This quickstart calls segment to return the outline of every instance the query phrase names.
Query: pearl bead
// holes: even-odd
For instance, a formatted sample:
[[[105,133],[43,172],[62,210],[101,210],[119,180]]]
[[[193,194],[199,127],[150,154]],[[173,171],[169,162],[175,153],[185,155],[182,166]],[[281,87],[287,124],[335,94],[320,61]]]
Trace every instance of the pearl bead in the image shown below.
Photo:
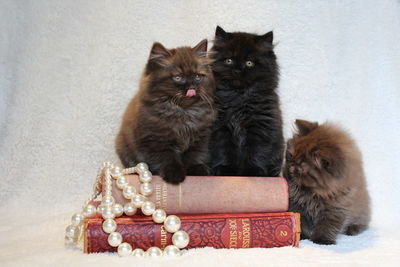
[[[137,248],[132,251],[132,255],[136,257],[144,257],[145,253],[143,249]]]
[[[137,210],[136,206],[133,203],[129,202],[131,203],[126,203],[123,208],[125,214],[129,216],[131,216],[135,214]]]
[[[153,214],[155,210],[155,204],[153,202],[149,201],[146,201],[142,204],[141,209],[142,213],[145,215],[149,216]]]
[[[165,219],[164,223],[164,227],[168,232],[173,233],[179,230],[180,226],[181,226],[181,222],[179,218],[180,217],[178,217],[174,215],[170,215]]]
[[[117,203],[113,205],[113,212],[116,217],[120,217],[123,214],[124,210],[123,206],[120,204]]]
[[[118,178],[116,184],[118,188],[122,190],[124,187],[128,185],[128,180],[125,176],[121,176],[119,177]]]
[[[71,221],[72,225],[77,226],[81,225],[82,224],[84,220],[84,216],[80,213],[76,213],[71,217]]]
[[[102,167],[103,168],[109,168],[113,166],[114,165],[110,162],[103,162]]]
[[[82,211],[83,215],[83,216],[88,217],[95,215],[97,210],[95,206],[91,204],[88,204],[85,208],[84,206],[83,213]]]
[[[112,179],[109,179],[109,178],[105,180],[105,184],[108,185],[112,185]]]
[[[160,209],[156,209],[152,215],[153,221],[157,223],[163,223],[166,218],[166,212],[164,210]]]
[[[102,214],[106,206],[105,205],[101,205],[101,203],[97,208],[97,213]]]
[[[130,255],[132,252],[132,247],[129,243],[125,242],[121,243],[118,247],[118,255],[122,257]]]
[[[135,167],[136,171],[139,172],[147,171],[148,169],[148,165],[146,163],[140,162],[142,163],[138,163]]]
[[[113,178],[116,179],[119,177],[121,177],[123,174],[122,169],[120,167],[116,166],[112,168],[111,167],[110,173]]]
[[[163,253],[164,256],[179,256],[181,255],[181,251],[180,250],[177,246],[173,245],[168,245],[170,246],[165,247]]]
[[[102,213],[102,217],[105,219],[111,219],[115,218],[115,213],[114,215],[113,208],[110,206],[106,206],[103,211]]]
[[[65,244],[66,246],[70,246],[75,245],[75,244],[77,241],[78,240],[67,236],[65,236]]]
[[[115,247],[119,246],[120,245],[122,241],[122,237],[120,233],[118,232],[112,232],[108,237],[108,242],[110,246]]]
[[[187,246],[189,243],[190,239],[188,234],[184,231],[180,230],[180,231],[175,232],[172,237],[172,243],[179,248],[183,248]]]
[[[112,184],[112,181],[111,176],[106,176],[104,179],[106,184]]]
[[[66,227],[66,236],[71,238],[76,239],[79,237],[80,233],[79,227],[74,225],[70,225]]]
[[[147,183],[151,182],[152,178],[152,175],[150,171],[144,171],[140,173],[139,176],[139,180],[143,183]]]
[[[115,202],[114,198],[111,196],[104,196],[101,203],[103,204],[101,205],[109,206],[113,205]]]
[[[146,198],[142,195],[140,194],[136,194],[132,199],[132,203],[138,208],[140,208],[142,205],[145,200],[146,202]]]
[[[110,192],[111,194],[112,189],[112,185],[106,185],[105,188],[106,193]]]
[[[151,195],[153,191],[153,188],[151,184],[149,183],[142,183],[140,186],[140,193],[145,196]]]
[[[135,196],[136,192],[136,191],[135,187],[128,185],[123,188],[123,196],[127,199],[131,199]]]
[[[103,223],[102,225],[103,231],[110,234],[111,233],[115,231],[117,227],[117,226],[116,222],[112,219],[106,219]]]
[[[160,248],[156,247],[150,247],[145,253],[147,257],[158,257],[162,256],[162,252]]]

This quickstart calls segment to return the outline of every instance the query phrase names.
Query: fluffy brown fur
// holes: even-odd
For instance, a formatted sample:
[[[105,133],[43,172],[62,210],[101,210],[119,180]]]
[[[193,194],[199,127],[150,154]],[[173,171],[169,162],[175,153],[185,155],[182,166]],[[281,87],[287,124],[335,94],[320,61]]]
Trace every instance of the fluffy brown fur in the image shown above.
[[[296,120],[298,132],[287,142],[286,161],[283,174],[288,178],[290,194],[290,211],[301,212],[302,238],[311,239],[314,243],[325,244],[335,244],[338,234],[355,235],[367,229],[370,219],[369,197],[362,165],[361,153],[352,139],[345,131],[330,123],[319,124],[302,120]]]
[[[210,127],[215,119],[215,113],[213,105],[213,96],[215,88],[215,83],[209,66],[210,60],[206,57],[207,41],[203,40],[195,48],[183,47],[172,49],[167,49],[157,42],[153,45],[148,62],[141,80],[139,91],[129,105],[124,115],[120,132],[116,140],[116,149],[121,161],[125,167],[133,166],[139,162],[146,162],[153,173],[161,175],[165,181],[172,183],[179,183],[183,181],[186,174],[197,175],[207,175],[209,170],[206,166],[208,151],[208,141],[211,131]]]

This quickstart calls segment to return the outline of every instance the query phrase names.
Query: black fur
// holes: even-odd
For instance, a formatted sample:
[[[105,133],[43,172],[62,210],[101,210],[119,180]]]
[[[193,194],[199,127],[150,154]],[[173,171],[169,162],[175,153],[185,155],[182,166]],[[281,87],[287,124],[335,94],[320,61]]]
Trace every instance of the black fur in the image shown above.
[[[284,145],[283,141],[281,111],[279,105],[279,98],[276,92],[279,78],[278,68],[272,42],[273,36],[272,32],[260,36],[243,32],[228,33],[218,26],[216,32],[215,43],[211,51],[214,62],[212,66],[217,85],[216,92],[216,103],[218,111],[218,117],[213,129],[210,145],[211,161],[210,165],[215,175],[268,176],[278,176],[281,169]],[[255,66],[249,66],[247,61],[251,61]]]

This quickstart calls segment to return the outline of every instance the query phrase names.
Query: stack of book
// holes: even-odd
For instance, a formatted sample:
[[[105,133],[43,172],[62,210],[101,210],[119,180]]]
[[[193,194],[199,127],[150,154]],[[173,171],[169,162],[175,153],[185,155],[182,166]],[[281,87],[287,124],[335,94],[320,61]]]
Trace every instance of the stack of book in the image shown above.
[[[178,185],[167,184],[158,176],[153,176],[153,194],[148,198],[155,203],[157,208],[162,208],[170,215],[178,215],[181,220],[181,229],[187,232],[191,238],[187,248],[211,247],[218,248],[243,248],[266,247],[298,246],[300,237],[300,214],[288,212],[288,185],[286,179],[282,177],[246,177],[188,176],[184,182]],[[117,231],[121,233],[124,241],[129,243],[135,248],[141,248],[145,250],[153,246],[163,248],[171,243],[172,234],[165,231],[162,224],[153,223],[151,216],[135,215],[133,216],[123,216],[115,219],[117,223]],[[113,252],[117,249],[110,246],[107,241],[108,235],[102,229],[103,218],[99,217],[93,217],[85,220],[84,243],[84,249],[86,253]],[[114,185],[113,190],[113,195],[117,203],[125,203],[129,201],[124,198],[121,191]],[[138,188],[139,182],[137,175],[131,175],[127,177],[131,184]]]

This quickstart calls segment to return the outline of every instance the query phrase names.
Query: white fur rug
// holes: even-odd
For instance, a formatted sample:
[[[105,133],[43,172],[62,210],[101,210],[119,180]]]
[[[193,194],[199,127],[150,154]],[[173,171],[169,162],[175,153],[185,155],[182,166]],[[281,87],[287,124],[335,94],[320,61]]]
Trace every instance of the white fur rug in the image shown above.
[[[400,150],[399,134],[400,130],[400,2],[395,0],[325,1],[144,1],[100,1],[88,0],[24,1],[2,0],[0,4],[0,209],[0,266],[103,266],[135,264],[151,266],[400,266],[399,202]],[[281,67],[280,92],[285,125],[285,136],[290,137],[294,118],[300,118],[319,121],[331,120],[342,124],[355,138],[363,153],[370,194],[372,198],[373,218],[370,230],[357,237],[340,236],[336,246],[320,246],[307,241],[301,242],[300,248],[221,250],[209,248],[190,250],[184,257],[173,260],[137,260],[130,258],[119,258],[115,255],[85,255],[79,250],[68,250],[63,247],[64,230],[72,213],[77,211],[90,192],[98,166],[105,160],[116,160],[113,145],[123,111],[135,91],[152,43],[158,40],[167,47],[195,44],[205,37],[212,39],[217,24],[229,31],[237,30],[264,33],[274,30],[277,53]]]

